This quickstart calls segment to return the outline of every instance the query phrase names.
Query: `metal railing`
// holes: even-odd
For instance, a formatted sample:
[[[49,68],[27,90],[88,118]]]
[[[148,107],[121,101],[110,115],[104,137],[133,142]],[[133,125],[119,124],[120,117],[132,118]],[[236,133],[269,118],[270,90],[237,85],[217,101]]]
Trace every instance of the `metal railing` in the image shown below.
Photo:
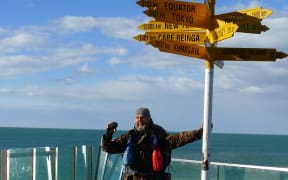
[[[288,168],[271,167],[263,166],[259,166],[238,164],[211,162],[210,165],[210,179],[213,180],[288,180]],[[171,164],[168,169],[172,176],[172,180],[197,180],[201,179],[201,161],[182,159],[172,158]],[[122,173],[122,157],[119,155],[109,155],[103,152],[100,152],[99,166],[97,180],[110,180],[121,179]]]
[[[288,180],[288,168],[262,166],[249,165],[241,164],[223,163],[217,162],[210,162],[210,179],[215,180]],[[171,166],[177,168],[174,171],[174,179],[186,179],[197,180],[201,179],[200,171],[202,162],[201,161],[182,159],[173,158]],[[187,175],[184,176],[177,173],[179,167],[188,169],[183,173]],[[180,170],[181,173],[184,170]]]
[[[58,148],[44,147],[46,148],[20,148],[1,150],[1,180],[27,179],[36,180],[37,174],[47,177],[48,180],[57,180],[58,160]]]
[[[1,150],[0,156],[1,160],[0,166],[1,180],[53,180],[114,180],[121,179],[122,171],[122,156],[117,154],[110,155],[102,151],[98,148],[91,146],[81,145],[83,146],[67,147],[49,147],[27,148],[17,148]],[[209,174],[211,180],[283,180],[288,180],[288,168],[260,166],[211,162]],[[173,158],[169,167],[168,170],[171,174],[173,180],[197,180],[201,179],[201,161]]]
[[[75,180],[79,179],[84,180],[90,180],[94,179],[95,171],[96,167],[93,167],[95,160],[94,154],[98,152],[98,148],[96,152],[93,146],[89,146],[83,145],[84,146],[66,147],[48,147],[26,148],[19,148],[5,149],[1,150],[1,154],[0,173],[1,173],[0,180],[27,180],[25,179],[32,180],[67,180]]]

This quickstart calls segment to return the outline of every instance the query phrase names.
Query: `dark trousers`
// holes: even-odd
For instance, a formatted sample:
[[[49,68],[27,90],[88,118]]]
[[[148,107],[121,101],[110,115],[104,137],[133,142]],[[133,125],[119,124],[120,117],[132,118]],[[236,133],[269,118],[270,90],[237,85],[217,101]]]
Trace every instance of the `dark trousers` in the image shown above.
[[[123,180],[171,180],[171,176],[170,173],[162,173],[158,174],[160,173],[154,174],[132,174],[128,172],[126,172],[123,177]]]

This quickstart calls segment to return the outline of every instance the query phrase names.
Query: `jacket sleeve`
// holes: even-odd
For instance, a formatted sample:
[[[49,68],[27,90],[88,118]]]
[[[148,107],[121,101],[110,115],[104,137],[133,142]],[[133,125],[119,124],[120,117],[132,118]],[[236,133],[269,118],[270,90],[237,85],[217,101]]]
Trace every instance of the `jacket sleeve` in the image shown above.
[[[101,144],[102,151],[112,154],[121,153],[123,153],[127,144],[128,136],[128,134],[124,134],[112,140],[112,138],[106,138],[104,134],[102,137]]]
[[[185,131],[175,134],[171,134],[166,137],[166,139],[168,143],[170,148],[173,149],[180,147],[187,144],[198,140],[202,138],[203,130],[201,127],[200,129],[191,131]]]

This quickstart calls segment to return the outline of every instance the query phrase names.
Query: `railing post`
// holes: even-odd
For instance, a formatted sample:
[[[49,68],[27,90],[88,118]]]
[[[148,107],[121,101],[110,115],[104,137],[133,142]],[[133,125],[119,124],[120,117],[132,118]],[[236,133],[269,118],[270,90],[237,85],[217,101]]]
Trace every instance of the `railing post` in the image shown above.
[[[98,147],[97,161],[96,165],[95,170],[94,180],[97,180],[98,176],[98,171],[100,159],[101,153],[101,146]]]
[[[217,180],[219,180],[220,176],[219,178],[220,174],[220,172],[218,171],[220,171],[219,168],[220,170],[220,166],[218,165],[216,165],[217,169]]]
[[[89,146],[88,150],[87,165],[87,180],[92,180],[93,172],[93,146]]]
[[[71,157],[72,161],[72,165],[71,169],[72,167],[71,172],[72,180],[76,180],[77,178],[77,146],[74,146],[72,150],[72,159]]]
[[[9,180],[9,159],[8,161],[9,154],[9,150],[5,149],[7,150],[1,150],[1,180]]]
[[[55,147],[54,150],[54,180],[57,180],[58,178],[58,147]]]
[[[32,148],[32,180],[36,180],[36,148]]]
[[[104,179],[106,172],[106,167],[109,155],[108,153],[105,153],[105,157],[103,167],[102,174],[101,175],[101,179],[99,180],[104,180]]]
[[[45,151],[47,154],[46,160],[47,168],[47,176],[48,180],[53,180],[52,173],[52,167],[51,158],[51,154],[50,154],[51,152],[50,147],[45,147]]]

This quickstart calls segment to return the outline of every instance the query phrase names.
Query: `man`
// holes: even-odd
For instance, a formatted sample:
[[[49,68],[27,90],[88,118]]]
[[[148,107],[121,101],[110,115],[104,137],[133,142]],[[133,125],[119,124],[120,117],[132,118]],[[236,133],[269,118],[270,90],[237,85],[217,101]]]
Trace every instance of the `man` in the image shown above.
[[[129,132],[118,137],[112,140],[112,136],[117,127],[117,123],[113,122],[109,124],[102,139],[102,150],[109,153],[124,153],[123,158],[123,163],[125,166],[124,180],[167,180],[171,179],[170,174],[165,172],[166,167],[170,164],[171,156],[171,151],[176,148],[195,141],[202,138],[202,128],[191,131],[185,131],[175,134],[169,134],[160,126],[154,123],[151,117],[149,109],[144,107],[139,107],[136,111],[134,126]]]

